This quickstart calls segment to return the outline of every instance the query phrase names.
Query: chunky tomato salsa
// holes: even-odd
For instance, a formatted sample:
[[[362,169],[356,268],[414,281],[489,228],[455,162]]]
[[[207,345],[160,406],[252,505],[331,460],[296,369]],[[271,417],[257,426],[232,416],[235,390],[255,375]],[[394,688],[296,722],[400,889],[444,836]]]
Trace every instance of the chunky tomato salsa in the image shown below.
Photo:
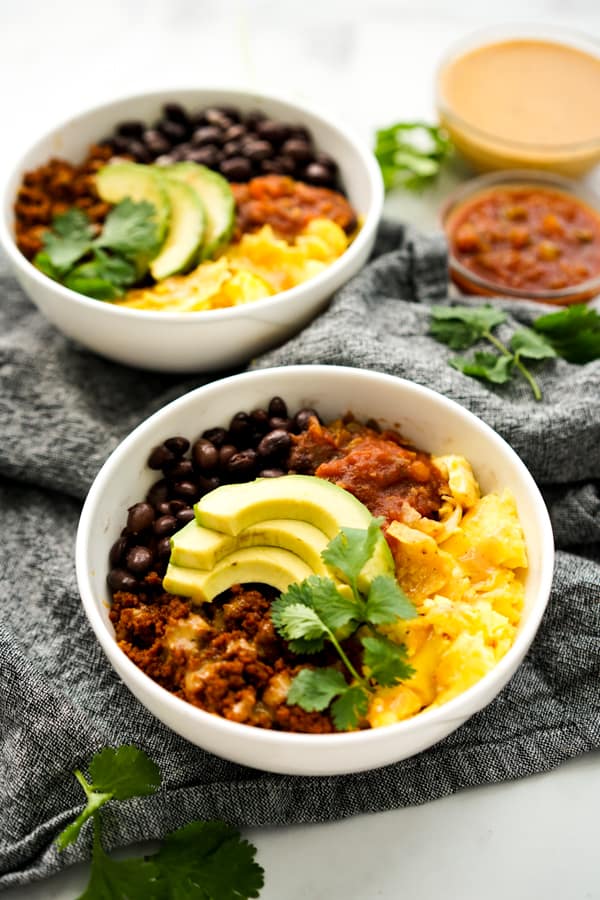
[[[482,192],[458,207],[448,220],[446,225],[452,252],[456,260],[469,271],[483,279],[502,287],[530,292],[559,290],[578,285],[600,274],[600,215],[576,197],[560,191],[536,186],[525,185],[500,187]]]

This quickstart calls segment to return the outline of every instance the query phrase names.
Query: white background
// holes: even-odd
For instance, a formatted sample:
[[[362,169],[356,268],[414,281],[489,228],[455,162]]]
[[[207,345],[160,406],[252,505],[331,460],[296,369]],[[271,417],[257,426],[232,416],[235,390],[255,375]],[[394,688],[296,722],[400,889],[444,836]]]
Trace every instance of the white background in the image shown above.
[[[0,63],[1,105],[0,178],[18,151],[59,120],[84,107],[120,95],[154,88],[224,84],[287,94],[291,99],[304,100],[346,121],[368,141],[375,127],[403,119],[433,116],[433,84],[436,65],[451,42],[477,27],[515,21],[562,24],[600,38],[600,4],[595,0],[503,0],[411,0],[125,0],[107,0],[93,4],[80,0],[0,0]],[[473,789],[425,806],[357,818],[328,825],[249,830],[246,835],[256,844],[267,882],[260,900],[395,900],[405,895],[413,900],[433,900],[438,897],[483,900],[600,900],[600,866],[598,860],[598,799],[600,795],[600,754],[591,754],[548,774],[492,787]],[[70,900],[84,889],[86,867],[77,867],[39,885],[6,891],[6,900]],[[387,212],[432,228],[437,201],[447,188],[448,180],[419,200],[400,193],[388,202]]]

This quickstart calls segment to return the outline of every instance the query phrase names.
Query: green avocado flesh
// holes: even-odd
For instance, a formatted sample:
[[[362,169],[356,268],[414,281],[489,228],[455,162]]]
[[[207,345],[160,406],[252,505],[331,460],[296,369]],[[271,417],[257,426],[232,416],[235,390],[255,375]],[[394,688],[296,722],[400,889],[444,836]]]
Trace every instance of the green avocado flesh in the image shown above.
[[[266,547],[262,546],[237,550],[226,556],[210,570],[203,570],[180,567],[170,563],[163,581],[164,589],[172,593],[191,597],[199,603],[209,601],[235,584],[254,583],[269,584],[281,592],[285,592],[290,584],[302,581],[313,574],[311,568],[296,555],[280,548]]]
[[[158,228],[158,237],[159,243],[163,241],[167,232],[171,216],[171,206],[167,192],[164,185],[164,180],[156,169],[145,165],[127,162],[106,165],[95,175],[95,185],[101,199],[107,203],[116,204],[128,197],[135,202],[147,201],[155,208],[155,218]]]
[[[171,210],[171,216],[167,235],[160,251],[150,264],[150,272],[154,279],[158,281],[188,269],[196,260],[205,230],[205,218],[203,206],[194,190],[185,183],[164,177],[163,185],[169,199]]]
[[[313,575],[332,577],[341,591],[346,592],[351,589],[340,581],[340,573],[331,570],[322,562],[321,553],[343,527],[366,529],[373,518],[370,511],[349,492],[315,476],[288,475],[275,479],[260,479],[248,483],[222,486],[204,496],[195,507],[196,518],[171,537],[171,559],[163,584],[166,590],[204,602],[237,583],[264,583],[283,591],[292,583]],[[358,579],[359,590],[366,594],[373,579],[379,575],[394,575],[394,561],[386,540],[382,535]]]
[[[232,190],[227,180],[217,173],[199,164],[191,162],[183,162],[166,167],[167,176],[186,184],[196,193],[205,211],[206,217],[205,233],[200,252],[201,259],[208,259],[213,257],[217,251],[221,249],[231,236],[235,220],[235,203]]]

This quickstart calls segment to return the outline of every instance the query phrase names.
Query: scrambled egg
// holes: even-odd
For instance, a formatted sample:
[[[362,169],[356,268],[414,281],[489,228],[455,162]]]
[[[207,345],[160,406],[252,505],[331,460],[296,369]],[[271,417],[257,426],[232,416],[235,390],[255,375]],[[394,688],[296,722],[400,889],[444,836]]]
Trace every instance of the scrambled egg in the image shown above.
[[[470,687],[492,669],[513,643],[524,603],[524,575],[527,564],[525,543],[513,495],[508,491],[481,496],[469,463],[463,457],[447,456],[434,460],[448,479],[450,492],[437,523],[417,516],[410,523],[392,522],[387,531],[395,558],[398,581],[418,609],[418,618],[381,628],[390,638],[406,645],[414,676],[397,686],[379,689],[371,702],[367,718],[373,728],[409,718],[424,709],[440,706]]]
[[[115,301],[118,305],[137,309],[175,311],[196,311],[225,308],[248,303],[293,287],[316,275],[337,259],[347,248],[349,239],[341,227],[331,220],[322,218],[310,221],[304,230],[290,242],[277,237],[268,224],[255,233],[244,234],[238,243],[229,245],[217,260],[201,262],[190,274],[172,276],[151,287],[129,290],[123,299]]]

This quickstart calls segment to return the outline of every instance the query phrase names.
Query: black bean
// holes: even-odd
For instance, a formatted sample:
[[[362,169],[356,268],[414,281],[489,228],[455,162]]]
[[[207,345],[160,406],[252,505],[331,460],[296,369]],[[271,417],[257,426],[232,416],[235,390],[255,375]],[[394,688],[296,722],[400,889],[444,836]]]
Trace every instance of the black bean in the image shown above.
[[[171,143],[161,132],[156,129],[147,129],[143,135],[143,141],[150,152],[156,156],[168,153],[171,147]]]
[[[319,163],[329,169],[332,175],[336,174],[338,167],[337,162],[329,154],[322,152],[317,152],[315,155],[315,162]]]
[[[195,518],[195,515],[193,509],[185,509],[177,513],[177,527],[179,528],[191,521]]]
[[[259,110],[253,110],[244,115],[244,121],[246,125],[249,129],[255,129],[259,122],[267,118],[263,112]]]
[[[139,585],[137,581],[130,573],[123,569],[119,568],[114,568],[108,573],[107,581],[110,589],[114,592],[124,591],[127,592],[134,592],[138,589]]]
[[[128,543],[126,537],[120,537],[112,546],[109,553],[109,560],[111,567],[117,567],[122,562]]]
[[[294,426],[299,431],[306,431],[309,426],[311,418],[315,417],[319,422],[320,420],[316,411],[311,408],[304,408],[299,410],[294,417]]]
[[[175,456],[163,443],[154,448],[151,452],[148,458],[147,464],[149,468],[156,470],[162,469],[166,465],[171,463],[175,460]]]
[[[223,104],[218,107],[218,109],[221,113],[231,119],[235,123],[239,123],[241,117],[239,108],[232,105]]]
[[[202,127],[208,124],[206,118],[205,113],[203,109],[190,115],[190,121],[195,128]]]
[[[290,126],[290,137],[300,140],[311,145],[312,143],[312,137],[310,131],[306,127],[302,125],[297,124]]]
[[[179,499],[175,499],[170,501],[169,506],[169,513],[172,515],[176,515],[180,510],[189,508],[189,504],[183,500]]]
[[[293,428],[293,420],[289,418],[285,418],[274,416],[269,419],[269,430],[282,429],[290,432]]]
[[[180,161],[187,160],[189,155],[194,149],[191,143],[187,142],[183,142],[174,147],[171,151],[171,155],[173,156],[176,161]]]
[[[181,124],[167,119],[168,120],[161,120],[156,124],[156,128],[174,144],[178,144],[184,141],[188,134],[188,129]]]
[[[183,481],[192,479],[194,474],[194,467],[192,461],[187,459],[183,459],[179,461],[168,470],[168,478],[172,481]]]
[[[195,483],[187,480],[175,483],[173,488],[176,495],[180,497],[189,499],[190,501],[195,500],[198,496],[198,489]]]
[[[205,117],[209,124],[217,127],[224,131],[233,125],[234,121],[220,108],[209,108],[204,112]]]
[[[170,102],[163,105],[163,116],[168,120],[180,124],[188,129],[190,124],[190,120],[186,111],[182,105],[174,102]]]
[[[162,479],[154,483],[149,490],[146,496],[146,501],[154,506],[158,508],[159,505],[167,500],[169,492],[169,487],[165,479]]]
[[[126,555],[126,563],[128,570],[134,574],[139,575],[145,574],[151,568],[153,561],[153,555],[148,547],[138,545],[131,548]]]
[[[267,411],[261,408],[257,408],[252,411],[250,415],[253,425],[264,433],[268,430],[268,424],[269,416]]]
[[[237,412],[232,418],[229,425],[229,433],[232,440],[240,448],[250,439],[252,431],[252,426],[250,418],[246,412]]]
[[[334,175],[328,167],[316,162],[311,162],[306,167],[303,174],[304,179],[311,184],[319,186],[332,186],[334,179]]]
[[[167,166],[172,164],[177,161],[173,155],[169,154],[162,154],[154,160],[154,164],[158,166]]]
[[[266,175],[272,174],[281,175],[291,174],[287,172],[285,167],[280,160],[274,159],[265,159],[260,162],[260,172]]]
[[[231,444],[224,444],[219,451],[219,464],[222,468],[226,466],[230,458],[237,452],[237,448]]]
[[[128,511],[127,528],[131,533],[136,534],[150,527],[155,519],[155,512],[152,506],[146,502],[139,502],[130,507]]]
[[[136,161],[143,163],[149,163],[153,160],[153,156],[145,144],[141,141],[131,139],[129,146],[129,153],[133,156]]]
[[[245,147],[245,154],[251,161],[261,161],[272,157],[274,152],[273,147],[268,141],[262,140],[255,140],[253,141],[248,141]]]
[[[223,142],[223,134],[220,129],[209,125],[207,126],[203,126],[195,130],[192,136],[192,144],[197,147],[208,145],[221,145]]]
[[[234,181],[247,181],[252,175],[252,166],[249,160],[242,156],[238,156],[222,160],[219,166],[220,172],[228,179]]]
[[[165,501],[156,505],[155,508],[159,516],[170,515],[171,512],[170,503],[169,501]]]
[[[268,413],[270,417],[274,417],[287,418],[288,414],[288,410],[286,402],[279,396],[273,396],[268,405]]]
[[[215,144],[204,146],[190,149],[185,155],[186,160],[190,161],[212,168],[216,168],[223,156]]]
[[[219,427],[215,427],[204,431],[201,436],[207,440],[209,440],[218,450],[225,443],[228,435],[226,429]]]
[[[247,132],[245,125],[238,123],[229,127],[225,132],[223,136],[223,139],[225,142],[234,140],[238,140],[246,136]]]
[[[215,489],[220,486],[221,482],[220,478],[217,476],[209,476],[211,477],[200,476],[198,479],[198,483],[200,491],[204,494],[209,492]]]
[[[282,153],[297,161],[307,161],[313,158],[313,153],[312,148],[308,142],[297,138],[290,138],[282,145]]]
[[[232,476],[238,478],[248,478],[255,468],[257,456],[256,451],[249,449],[245,449],[233,455],[229,460],[226,467],[228,473]]]
[[[177,456],[182,456],[186,453],[190,446],[190,442],[186,437],[180,436],[175,436],[164,441],[165,447]]]
[[[201,438],[194,443],[192,450],[193,461],[200,470],[205,471],[213,470],[217,467],[219,459],[219,452],[215,446],[208,440]]]
[[[117,153],[129,154],[130,143],[131,139],[127,137],[117,135],[112,139],[111,143],[113,148]]]
[[[262,439],[258,445],[257,451],[260,457],[269,457],[284,453],[289,450],[292,441],[289,432],[283,429],[276,429],[266,434]]]
[[[240,155],[242,151],[241,143],[236,140],[230,140],[225,143],[222,148],[223,152],[225,158],[229,158]]]
[[[171,548],[170,539],[167,535],[158,541],[156,545],[156,554],[159,559],[164,559],[169,557],[171,552]]]
[[[265,478],[273,478],[280,477],[286,474],[282,469],[274,468],[267,469],[263,469],[258,473],[258,477]]]
[[[278,145],[284,142],[289,136],[290,131],[288,126],[284,123],[268,119],[264,119],[256,124],[256,131],[259,136],[265,140]]]
[[[143,121],[137,120],[129,120],[120,123],[117,125],[116,130],[117,135],[131,138],[140,139],[146,127]]]
[[[163,515],[154,522],[153,528],[154,534],[160,537],[172,534],[179,526],[176,518],[172,515]]]

